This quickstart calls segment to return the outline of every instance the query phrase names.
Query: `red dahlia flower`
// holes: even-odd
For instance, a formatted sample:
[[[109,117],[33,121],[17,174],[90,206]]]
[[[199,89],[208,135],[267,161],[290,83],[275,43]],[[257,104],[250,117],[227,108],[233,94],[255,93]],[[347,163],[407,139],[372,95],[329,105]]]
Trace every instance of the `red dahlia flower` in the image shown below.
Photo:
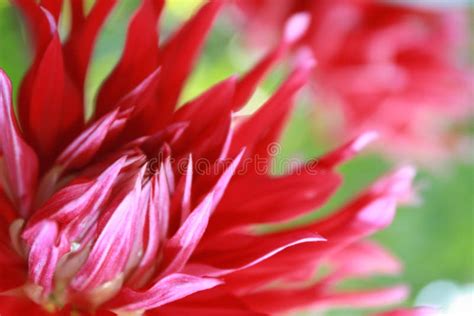
[[[379,246],[361,239],[388,225],[393,218],[397,202],[409,198],[413,170],[407,166],[379,181],[332,215],[301,227],[264,234],[253,229],[256,225],[286,221],[321,206],[339,186],[341,179],[334,168],[360,150],[374,135],[369,133],[322,157],[311,161],[278,176],[270,174],[271,154],[267,147],[277,140],[291,110],[293,96],[304,84],[312,66],[312,61],[302,60],[270,99],[251,117],[237,119],[233,116],[246,102],[267,70],[301,32],[303,24],[290,24],[279,45],[247,74],[222,81],[195,99],[178,108],[177,101],[221,4],[216,1],[208,2],[181,28],[159,47],[156,27],[163,5],[161,0],[144,0],[131,20],[122,57],[100,89],[92,119],[86,123],[84,116],[84,84],[96,36],[116,1],[98,0],[86,16],[81,0],[71,0],[72,20],[71,32],[64,43],[60,41],[57,25],[61,10],[60,1],[16,0],[29,25],[35,49],[34,60],[19,89],[18,118],[12,106],[10,82],[5,73],[0,71],[1,186],[0,197],[0,315],[85,315],[89,314],[206,315],[261,315],[285,312],[304,307],[328,308],[340,305],[369,306],[388,304],[400,300],[407,290],[402,286],[356,292],[342,292],[335,287],[344,279],[399,272],[400,264]],[[330,267],[329,272],[315,279],[313,275],[320,266]]]
[[[276,33],[283,28],[285,21],[296,13],[305,13],[311,21],[306,34],[300,43],[311,47],[318,63],[313,75],[317,97],[323,97],[323,112],[340,118],[341,123],[328,126],[331,134],[346,137],[368,129],[376,129],[390,145],[383,146],[383,151],[429,160],[444,156],[461,144],[462,137],[455,132],[451,123],[464,119],[472,112],[472,74],[460,68],[460,48],[468,42],[468,27],[466,14],[458,8],[431,8],[372,0],[352,0],[332,1],[292,0],[280,1],[277,7],[272,0],[237,0],[252,44],[262,43],[275,38]]]

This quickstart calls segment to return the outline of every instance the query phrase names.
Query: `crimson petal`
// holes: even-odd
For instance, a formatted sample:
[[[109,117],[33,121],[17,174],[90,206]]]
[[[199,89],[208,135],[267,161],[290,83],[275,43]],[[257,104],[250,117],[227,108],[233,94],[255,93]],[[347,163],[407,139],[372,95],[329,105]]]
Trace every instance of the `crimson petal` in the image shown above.
[[[25,217],[29,215],[31,203],[36,190],[37,177],[38,173],[38,161],[35,153],[32,149],[23,139],[15,119],[11,98],[11,84],[5,73],[0,68],[0,128],[2,131],[0,134],[0,147],[2,155],[2,163],[0,166],[6,177],[7,188],[11,199],[18,208],[21,216]]]
[[[293,232],[261,235],[259,236],[234,233],[216,237],[214,240],[206,240],[196,252],[192,259],[194,263],[198,264],[197,268],[203,264],[212,267],[207,275],[216,277],[247,268],[258,264],[288,248],[305,243],[314,243],[326,240],[312,231],[302,231],[300,232]]]
[[[259,83],[266,74],[277,61],[282,58],[293,43],[298,40],[306,29],[309,23],[309,15],[302,13],[301,14],[297,14],[288,21],[285,28],[284,35],[278,46],[273,50],[268,53],[246,74],[239,80],[234,99],[233,109],[236,111],[243,107],[250,98]]]
[[[168,123],[176,106],[180,93],[202,47],[207,34],[222,3],[221,1],[210,1],[205,5],[176,33],[165,43],[160,53],[161,79],[157,89],[157,98],[161,101],[146,108],[135,121],[136,128],[141,130],[145,129],[146,133],[154,132]]]
[[[120,60],[101,88],[97,98],[96,112],[96,116],[99,117],[112,110],[121,99],[136,86],[157,69],[159,56],[157,24],[160,16],[164,0],[144,0],[132,19],[128,28],[127,37],[123,54]],[[127,80],[122,79],[127,76]]]
[[[108,304],[116,309],[127,311],[146,309],[152,309],[180,299],[197,292],[209,289],[218,286],[222,282],[216,279],[196,277],[195,276],[177,273],[173,273],[161,279],[151,287],[144,291],[139,292],[125,288]]]
[[[211,214],[220,200],[226,187],[239,163],[244,152],[241,152],[223,174],[218,181],[212,190],[190,214],[173,237],[167,243],[164,256],[165,260],[172,257],[162,274],[163,275],[175,272],[179,272],[184,266],[197,246],[203,235],[207,227]]]
[[[398,303],[407,296],[407,288],[403,286],[399,286],[390,288],[365,291],[361,291],[350,293],[325,294],[320,292],[317,285],[301,289],[281,290],[269,290],[255,293],[243,298],[243,301],[256,310],[266,313],[273,314],[285,313],[306,307],[313,308],[324,309],[330,307],[352,308],[357,307],[374,307]]]
[[[72,18],[72,22],[71,31],[67,40],[64,46],[64,58],[66,62],[66,66],[69,73],[78,90],[83,93],[85,79],[96,39],[100,30],[106,19],[117,2],[117,0],[97,0],[86,18],[84,15],[84,0],[71,0]]]
[[[314,64],[312,60],[307,60],[299,64],[286,81],[282,84],[278,90],[256,113],[236,127],[230,152],[232,155],[245,145],[248,149],[246,154],[252,157],[257,155],[261,160],[266,159],[269,163],[269,145],[277,140],[283,128],[284,123],[287,119],[292,105],[292,100],[295,94],[306,82],[312,68]]]
[[[104,116],[99,120],[95,122],[87,129],[80,134],[61,154],[55,163],[66,169],[83,167],[93,159],[95,155],[103,145],[109,135],[113,135],[122,130],[131,111],[121,111],[118,109]]]

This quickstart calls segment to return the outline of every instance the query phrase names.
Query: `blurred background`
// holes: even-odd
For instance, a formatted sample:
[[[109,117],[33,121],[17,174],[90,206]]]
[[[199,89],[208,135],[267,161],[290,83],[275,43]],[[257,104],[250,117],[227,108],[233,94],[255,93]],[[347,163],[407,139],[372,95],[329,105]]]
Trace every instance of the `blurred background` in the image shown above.
[[[420,198],[417,205],[400,208],[393,225],[374,237],[404,262],[404,273],[396,278],[377,278],[351,283],[346,286],[368,286],[399,282],[406,283],[412,288],[410,299],[406,302],[407,306],[432,304],[439,306],[449,315],[474,315],[474,165],[472,161],[472,141],[468,145],[471,156],[458,156],[438,167],[420,167],[416,183]],[[241,73],[252,65],[257,56],[245,49],[241,42],[241,35],[225,15],[219,19],[210,36],[199,64],[183,96],[183,102],[197,95],[208,87],[233,73]],[[291,158],[308,159],[339,144],[327,141],[321,135],[318,120],[312,113],[315,103],[303,93],[284,135],[279,159]],[[114,12],[99,40],[87,85],[88,100],[90,105],[101,81],[105,78],[120,56],[128,19],[139,1],[122,1]],[[29,63],[31,55],[27,44],[25,30],[20,23],[20,17],[7,0],[0,0],[0,66],[9,74],[16,92]],[[339,205],[385,172],[393,168],[396,164],[369,149],[340,168],[345,180],[343,187],[330,202],[328,206],[301,220],[306,221],[319,216],[333,207]],[[170,0],[162,24],[162,33],[168,34],[179,25],[182,20],[190,16],[201,1],[197,0]],[[246,110],[251,112],[268,97],[285,73],[285,66],[276,69],[259,89]],[[456,1],[422,1],[414,1],[417,5],[450,4]],[[354,312],[333,311],[329,315],[354,315]]]

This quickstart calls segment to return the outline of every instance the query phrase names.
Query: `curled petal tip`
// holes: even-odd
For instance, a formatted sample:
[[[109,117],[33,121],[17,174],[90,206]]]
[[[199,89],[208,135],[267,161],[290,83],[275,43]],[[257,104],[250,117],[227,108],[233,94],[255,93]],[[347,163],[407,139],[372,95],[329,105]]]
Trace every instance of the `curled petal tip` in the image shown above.
[[[49,29],[52,35],[53,34],[57,31],[57,24],[54,17],[52,13],[45,8],[44,7],[40,7],[40,8],[43,12],[48,22]]]
[[[320,165],[324,165],[330,168],[338,165],[352,158],[356,154],[358,153],[371,142],[378,138],[378,133],[374,131],[368,131],[353,139],[344,145],[329,153],[322,157],[319,161]]]
[[[410,292],[410,290],[409,286],[403,284],[398,286],[393,287],[392,292],[391,291],[392,295],[393,301],[397,301],[395,300],[401,301],[405,299],[409,296]]]
[[[396,170],[392,177],[393,181],[392,187],[391,191],[396,195],[403,200],[410,200],[414,196],[413,187],[413,181],[416,175],[416,169],[412,166],[408,165],[400,168]]]
[[[284,35],[284,39],[289,43],[293,43],[300,39],[307,30],[311,20],[311,16],[307,13],[299,13],[295,14],[289,18],[285,26]]]
[[[395,173],[394,176],[398,178],[407,180],[412,181],[416,175],[416,169],[415,167],[410,165],[400,167]]]
[[[369,131],[362,134],[353,141],[352,145],[352,149],[357,152],[360,151],[375,140],[379,138],[379,133],[375,131]]]
[[[382,179],[376,183],[374,187],[375,191],[381,193],[382,195],[394,197],[398,202],[412,202],[416,199],[416,195],[413,188],[413,180],[416,175],[416,169],[412,166],[408,165],[400,168],[387,177]]]
[[[394,217],[396,209],[396,200],[392,198],[383,198],[375,201],[366,207],[363,211],[358,214],[357,219],[365,224],[369,224],[377,228],[381,228],[385,227],[391,223]]]

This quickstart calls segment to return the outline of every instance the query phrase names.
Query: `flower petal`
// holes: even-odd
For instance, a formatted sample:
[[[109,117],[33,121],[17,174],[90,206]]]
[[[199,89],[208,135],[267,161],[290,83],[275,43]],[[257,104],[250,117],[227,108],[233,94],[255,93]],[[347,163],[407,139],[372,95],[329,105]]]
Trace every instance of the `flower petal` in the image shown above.
[[[140,8],[136,11],[128,27],[128,32],[124,50],[120,60],[102,86],[97,97],[96,116],[99,117],[112,110],[116,105],[125,95],[131,91],[153,72],[158,68],[159,48],[158,50],[159,35],[157,31],[157,26],[164,2],[163,0],[144,0],[141,4]],[[122,80],[125,76],[128,80]]]
[[[123,289],[108,305],[113,306],[114,309],[128,311],[146,309],[152,309],[180,299],[197,292],[209,289],[221,284],[220,280],[209,278],[203,278],[185,274],[173,273],[161,279],[152,286],[144,291],[139,292],[126,288]]]
[[[43,7],[50,12],[53,16],[56,22],[57,23],[58,23],[61,11],[62,10],[63,0],[41,0],[41,6]]]
[[[103,24],[117,2],[117,0],[97,0],[86,18],[84,15],[84,0],[71,0],[72,22],[71,31],[67,40],[64,46],[64,53],[65,65],[75,85],[82,95],[84,91],[84,84],[88,68],[94,47],[96,39]]]
[[[417,307],[419,308],[407,309],[400,309],[382,313],[377,314],[376,316],[434,316],[439,315],[439,312],[432,308],[426,307]]]
[[[292,100],[296,92],[303,87],[309,76],[314,62],[306,60],[305,62],[299,64],[287,80],[283,83],[275,94],[254,114],[249,118],[238,125],[235,131],[231,148],[230,153],[234,154],[244,147],[248,148],[246,154],[252,158],[257,157],[261,160],[270,163],[269,145],[277,140],[288,117],[292,106]]]
[[[360,238],[383,228],[390,224],[394,215],[397,202],[403,202],[408,194],[411,194],[411,183],[415,174],[413,168],[409,167],[403,167],[375,183],[374,185],[337,212],[311,225],[318,232],[329,240],[334,240],[335,244],[342,246],[345,244],[340,239],[349,241],[353,238]]]
[[[235,296],[225,291],[225,286],[220,286],[208,290],[195,293],[180,300],[171,303],[148,312],[146,312],[153,316],[164,316],[185,315],[190,314],[198,316],[219,316],[223,315],[228,316],[261,316],[265,315],[251,310]]]
[[[373,131],[363,133],[342,146],[334,150],[315,160],[314,164],[322,168],[332,168],[350,159],[367,145],[369,144],[378,137],[378,133]]]
[[[90,224],[88,217],[97,218],[98,209],[109,197],[111,189],[126,159],[120,159],[102,174],[97,180],[65,187],[48,200],[48,202],[33,215],[23,232],[22,237],[30,247],[28,262],[29,266],[30,277],[34,283],[42,286],[47,293],[51,290],[53,277],[58,262],[66,253],[70,252],[72,243],[77,241],[78,236],[84,234]]]
[[[233,105],[234,111],[237,111],[247,103],[261,80],[275,63],[285,55],[291,44],[299,39],[306,29],[309,23],[309,17],[306,13],[301,13],[296,15],[288,21],[284,35],[280,42],[275,49],[266,54],[254,67],[239,80],[237,87]]]
[[[9,232],[11,223],[7,215],[7,210],[13,208],[2,194],[4,193],[0,191],[0,209],[2,214],[0,214],[0,292],[7,291],[25,284],[27,267],[25,265],[23,258],[18,255],[13,246]]]
[[[104,143],[109,135],[115,134],[122,130],[129,115],[130,115],[130,111],[124,111],[120,112],[118,108],[116,110],[104,116],[99,120],[93,123],[72,141],[68,146],[61,154],[56,161],[56,163],[66,170],[72,168],[79,168],[84,166],[92,160]]]
[[[170,273],[179,272],[184,266],[197,246],[207,227],[209,220],[211,214],[220,200],[226,187],[239,163],[243,153],[241,152],[223,174],[217,182],[213,189],[205,197],[197,207],[192,211],[188,217],[180,227],[176,233],[168,242],[165,249],[163,264],[166,268],[162,271],[161,275],[166,275]]]
[[[46,48],[48,46],[53,35],[56,31],[56,26],[57,24],[53,16],[53,12],[49,12],[45,13],[44,9],[48,9],[46,7],[42,9],[40,5],[38,5],[37,1],[31,0],[14,0],[13,3],[19,8],[21,12],[27,20],[28,27],[34,41],[36,54],[41,54]]]
[[[68,241],[63,239],[58,242],[59,232],[59,228],[56,222],[49,220],[45,220],[36,225],[35,230],[35,241],[31,244],[28,255],[29,275],[30,280],[35,284],[41,285],[43,288],[45,296],[51,292],[53,285],[53,279],[57,263],[64,252],[68,250]]]
[[[110,204],[98,221],[97,234],[92,248],[86,261],[71,281],[71,286],[74,290],[79,291],[92,290],[107,282],[115,279],[123,272],[128,260],[136,237],[138,233],[137,229],[139,221],[143,216],[144,208],[139,207],[140,194],[142,190],[141,186],[143,170],[136,175],[134,187],[129,192],[118,194],[117,198]]]
[[[45,167],[49,166],[53,159],[65,145],[69,141],[79,132],[83,125],[83,106],[79,90],[74,86],[65,72],[61,45],[58,33],[53,36],[44,51],[36,56],[34,62],[24,79],[19,94],[19,110],[22,126],[27,137],[37,150]]]
[[[210,1],[201,8],[187,23],[165,43],[160,53],[161,76],[161,80],[158,86],[157,97],[160,101],[158,104],[152,104],[143,111],[140,116],[136,118],[136,127],[149,132],[154,132],[168,123],[177,104],[180,93],[202,47],[207,34],[221,5],[221,1]]]
[[[202,158],[208,158],[210,162],[217,159],[225,143],[231,124],[231,105],[229,101],[234,96],[236,85],[236,77],[231,77],[218,83],[201,95],[183,106],[174,115],[173,122],[187,122],[188,124],[183,136],[173,147],[176,154],[188,156],[190,153],[194,156]]]
[[[296,229],[300,231],[310,230],[318,233],[328,240],[323,243],[307,243],[296,245],[281,252],[257,265],[241,271],[227,277],[227,282],[238,288],[252,289],[269,283],[276,280],[309,278],[313,274],[317,264],[333,255],[337,256],[338,252],[342,251],[355,242],[387,226],[392,221],[395,211],[397,202],[411,189],[411,182],[414,175],[405,168],[401,169],[375,183],[372,187],[338,211],[314,223]],[[377,264],[366,266],[376,269]],[[350,270],[346,273],[356,273]]]
[[[286,249],[299,244],[324,241],[325,239],[313,232],[309,231],[302,231],[300,232],[294,232],[258,235],[231,233],[221,236],[216,236],[214,239],[206,240],[200,246],[192,258],[193,263],[203,264],[217,268],[211,275],[206,275],[215,277],[231,273],[237,270],[241,270],[256,265],[265,260]],[[215,271],[220,268],[219,272]]]
[[[402,268],[400,262],[391,254],[389,252],[373,242],[366,241],[362,241],[351,245],[336,253],[330,256],[328,260],[333,268],[330,278],[332,282],[349,278],[358,278],[366,276],[371,276],[377,274],[396,274],[401,272]]]
[[[0,128],[2,131],[0,134],[0,152],[3,156],[0,161],[1,172],[5,173],[6,179],[6,184],[4,188],[8,190],[8,194],[19,211],[21,216],[25,217],[29,214],[31,205],[36,189],[38,170],[38,161],[35,153],[32,149],[23,139],[15,119],[11,97],[11,84],[5,73],[0,68]]]
[[[110,165],[98,178],[91,181],[75,184],[67,186],[56,193],[39,209],[29,221],[25,231],[25,235],[29,228],[43,219],[52,219],[64,224],[85,213],[90,213],[95,209],[102,205],[108,197],[113,186],[121,170],[126,162],[126,157],[122,157]]]
[[[142,287],[155,270],[157,264],[156,259],[159,250],[162,245],[164,237],[167,232],[162,230],[167,228],[167,223],[169,215],[169,207],[167,197],[159,198],[161,194],[168,194],[167,190],[163,190],[159,187],[168,185],[162,181],[158,180],[155,174],[142,191],[148,192],[144,202],[146,210],[143,227],[143,236],[140,236],[142,240],[142,254],[139,261],[132,274],[126,281],[126,286],[136,289]]]
[[[270,176],[249,176],[236,178],[229,186],[224,199],[217,209],[212,220],[211,231],[215,232],[231,228],[236,228],[253,224],[282,222],[293,219],[323,205],[341,184],[340,176],[331,171],[312,173],[305,170],[301,172],[276,177]]]
[[[300,289],[279,289],[263,291],[251,294],[243,298],[244,302],[256,310],[265,313],[276,314],[294,311],[298,309],[309,308],[325,309],[330,307],[351,308],[376,307],[385,305],[398,303],[406,297],[408,293],[407,287],[403,286],[373,290],[344,293],[330,294],[321,293],[318,288],[318,284],[314,286]]]

